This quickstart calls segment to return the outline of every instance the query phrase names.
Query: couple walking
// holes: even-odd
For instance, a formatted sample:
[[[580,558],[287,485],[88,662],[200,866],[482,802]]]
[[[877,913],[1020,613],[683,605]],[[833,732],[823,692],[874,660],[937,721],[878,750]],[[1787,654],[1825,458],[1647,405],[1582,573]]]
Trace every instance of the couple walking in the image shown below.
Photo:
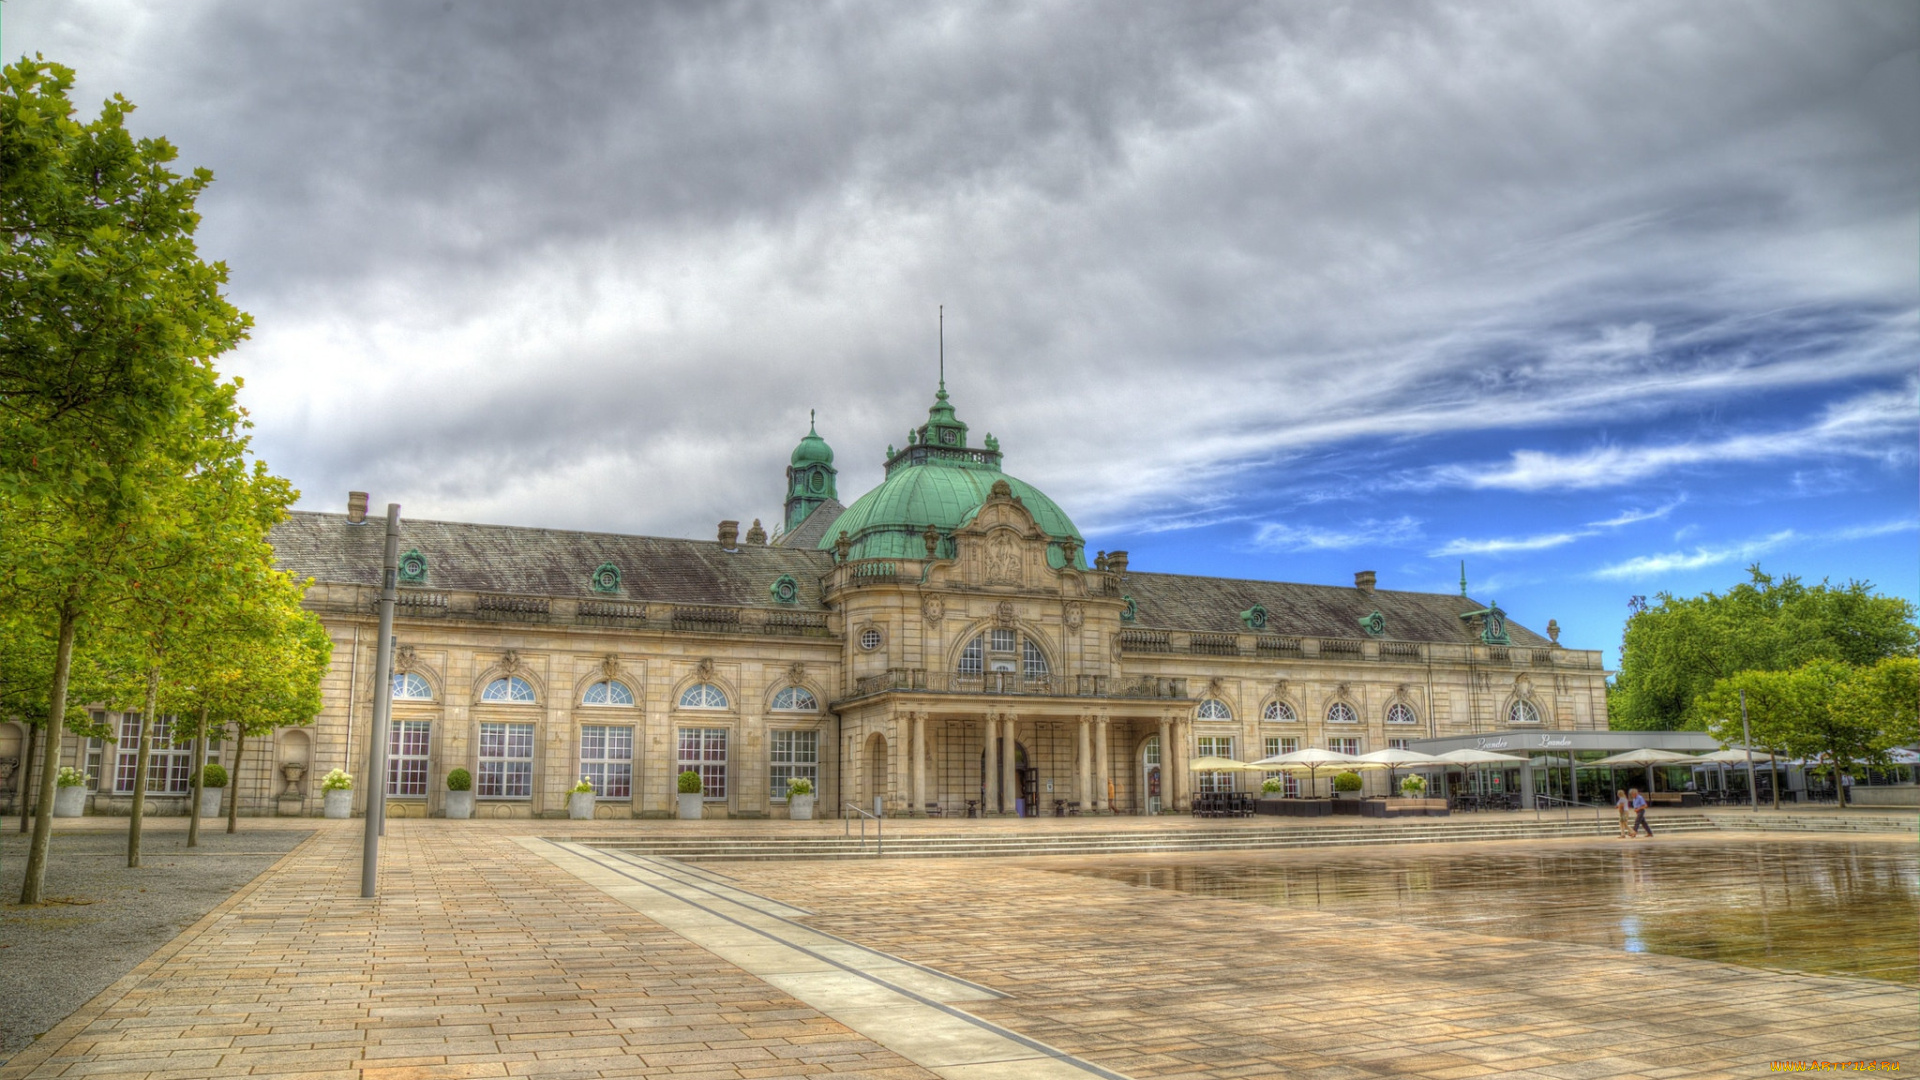
[[[1616,807],[1619,818],[1619,838],[1635,838],[1641,830],[1645,830],[1647,838],[1651,838],[1653,834],[1645,816],[1648,803],[1644,795],[1636,788],[1626,791],[1616,791]],[[1632,816],[1631,828],[1629,822],[1630,812]]]

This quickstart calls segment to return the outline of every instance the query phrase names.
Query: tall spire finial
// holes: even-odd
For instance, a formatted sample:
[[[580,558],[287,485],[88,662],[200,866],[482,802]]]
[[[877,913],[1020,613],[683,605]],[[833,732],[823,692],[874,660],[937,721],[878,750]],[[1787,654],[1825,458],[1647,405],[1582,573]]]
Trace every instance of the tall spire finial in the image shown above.
[[[1467,582],[1464,560],[1460,562],[1460,583],[1461,595],[1464,599],[1468,595]]]
[[[938,394],[943,400],[946,396],[944,384],[944,305],[940,304],[938,309],[939,331],[939,381]]]
[[[817,434],[816,425],[816,410],[810,408],[810,434]]]

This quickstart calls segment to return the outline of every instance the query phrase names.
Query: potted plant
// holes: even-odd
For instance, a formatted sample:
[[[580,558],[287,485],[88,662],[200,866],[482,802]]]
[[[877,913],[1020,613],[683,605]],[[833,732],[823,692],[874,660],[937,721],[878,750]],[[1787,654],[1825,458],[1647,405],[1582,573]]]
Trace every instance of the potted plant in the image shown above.
[[[86,794],[84,774],[69,766],[63,766],[56,775],[56,796],[53,809],[53,817],[80,817],[84,814]]]
[[[1408,798],[1424,798],[1427,786],[1425,779],[1417,775],[1411,775],[1401,780],[1400,787],[1402,796]]]
[[[703,815],[703,784],[699,772],[691,769],[678,774],[678,817],[683,820],[700,820]]]
[[[574,820],[590,820],[594,817],[595,803],[595,795],[592,782],[583,775],[578,782],[570,789],[568,803],[568,818]]]
[[[1280,798],[1283,786],[1280,780],[1276,778],[1268,778],[1263,781],[1261,787],[1262,799],[1269,799]]]
[[[211,818],[220,816],[223,791],[228,782],[228,774],[225,768],[217,763],[207,763],[201,771],[201,781],[202,793],[200,810],[201,816]]]
[[[352,817],[352,798],[353,776],[336,767],[323,777],[321,787],[323,794],[323,817],[331,819],[346,819]]]
[[[792,778],[788,780],[787,793],[790,820],[812,820],[815,806],[815,792],[811,780],[804,778]]]
[[[446,780],[447,795],[445,806],[445,817],[452,819],[471,819],[474,809],[474,795],[471,789],[472,781],[470,772],[463,768],[455,768],[448,773]]]
[[[1334,790],[1339,793],[1352,793],[1356,799],[1363,785],[1361,776],[1356,772],[1350,771],[1343,771],[1335,776],[1333,780]]]

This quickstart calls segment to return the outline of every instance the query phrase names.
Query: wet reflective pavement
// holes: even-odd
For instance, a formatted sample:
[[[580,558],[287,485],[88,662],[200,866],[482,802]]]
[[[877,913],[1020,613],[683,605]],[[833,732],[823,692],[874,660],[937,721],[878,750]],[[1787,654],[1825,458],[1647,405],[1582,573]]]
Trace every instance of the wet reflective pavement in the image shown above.
[[[1736,839],[1722,835],[1618,842],[1611,846],[1435,846],[1331,852],[1286,852],[1238,857],[1147,857],[1060,869],[1064,872],[1199,895],[1494,935],[1712,960],[1776,970],[1852,975],[1905,984],[1920,983],[1920,854],[1912,840]]]

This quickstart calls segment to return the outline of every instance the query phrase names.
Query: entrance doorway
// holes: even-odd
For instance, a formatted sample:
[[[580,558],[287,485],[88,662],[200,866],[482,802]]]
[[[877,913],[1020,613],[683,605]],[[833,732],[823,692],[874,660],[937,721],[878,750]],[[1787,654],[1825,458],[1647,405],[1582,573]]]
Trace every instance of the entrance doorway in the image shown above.
[[[887,746],[885,736],[875,731],[867,740],[863,755],[861,791],[862,795],[862,807],[878,816],[882,814],[887,775]]]
[[[999,776],[1004,760],[1003,756],[1006,739],[996,740],[992,761],[984,748],[981,757],[981,768],[979,789],[981,801],[986,813],[1005,813],[1019,810],[1026,816],[1033,816],[1037,813],[1035,796],[1038,782],[1038,770],[1029,766],[1027,751],[1023,744],[1015,742],[1015,769],[1017,790],[1011,792],[1001,791],[999,806],[989,806],[986,801],[987,779],[990,769],[995,777]]]
[[[1150,815],[1160,814],[1162,805],[1162,776],[1160,740],[1155,734],[1144,741],[1140,756],[1142,784],[1141,790],[1145,793],[1144,813]]]

